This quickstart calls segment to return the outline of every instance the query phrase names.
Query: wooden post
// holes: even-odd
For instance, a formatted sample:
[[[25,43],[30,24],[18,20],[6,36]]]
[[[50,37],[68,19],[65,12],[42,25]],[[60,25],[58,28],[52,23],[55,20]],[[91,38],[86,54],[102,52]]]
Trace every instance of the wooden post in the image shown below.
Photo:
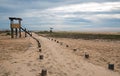
[[[25,29],[25,37],[27,37],[26,28]]]
[[[15,28],[15,31],[16,37],[17,39],[18,31],[17,33],[17,28]]]
[[[39,52],[43,51],[41,50],[43,49],[39,48]]]
[[[42,60],[43,59],[43,55],[40,55],[39,58],[40,59]]]
[[[19,36],[21,39],[21,28],[19,28]],[[21,27],[21,20],[19,20],[19,24]]]
[[[108,69],[113,70],[114,70],[114,64],[108,64]]]
[[[89,54],[85,53],[85,58],[89,59],[87,58],[89,58]]]
[[[12,27],[13,21],[13,19],[10,20],[10,21],[11,33],[11,38],[14,38],[14,32],[13,34],[14,31]]]
[[[41,74],[41,76],[47,76],[47,70],[46,69],[42,69]]]
[[[66,47],[69,47],[67,44]]]
[[[21,39],[21,28],[19,28],[19,36]]]
[[[38,44],[39,49],[41,46],[40,42],[37,40]]]
[[[14,33],[12,26],[11,29],[11,38],[14,38],[14,34],[13,31]]]
[[[73,51],[77,51],[77,49],[73,49]]]

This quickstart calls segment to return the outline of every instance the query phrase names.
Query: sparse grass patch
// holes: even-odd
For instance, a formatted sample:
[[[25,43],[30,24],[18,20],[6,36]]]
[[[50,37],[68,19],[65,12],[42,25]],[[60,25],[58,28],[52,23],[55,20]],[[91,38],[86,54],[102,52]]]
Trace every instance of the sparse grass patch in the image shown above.
[[[37,34],[46,36],[47,37],[63,38],[67,38],[80,39],[88,39],[86,40],[93,39],[101,39],[114,40],[120,40],[120,34],[106,34],[102,33],[104,34],[89,33],[85,33],[71,32],[56,32],[52,33],[46,32],[37,32]]]
[[[10,32],[7,32],[6,35],[10,35]]]
[[[0,31],[0,34],[6,35],[10,35],[11,34],[9,30],[2,30],[4,31]]]

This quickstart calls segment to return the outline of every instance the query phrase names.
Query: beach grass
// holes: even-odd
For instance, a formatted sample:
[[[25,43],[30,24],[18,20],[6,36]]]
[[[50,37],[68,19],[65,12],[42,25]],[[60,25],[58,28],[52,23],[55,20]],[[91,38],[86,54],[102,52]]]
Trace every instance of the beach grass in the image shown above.
[[[88,39],[86,40],[93,39],[101,39],[114,40],[120,40],[120,35],[118,32],[117,34],[111,33],[92,33],[78,32],[56,32],[50,33],[46,31],[42,31],[40,32],[36,32],[37,34],[48,37],[62,38],[67,38],[80,39]]]

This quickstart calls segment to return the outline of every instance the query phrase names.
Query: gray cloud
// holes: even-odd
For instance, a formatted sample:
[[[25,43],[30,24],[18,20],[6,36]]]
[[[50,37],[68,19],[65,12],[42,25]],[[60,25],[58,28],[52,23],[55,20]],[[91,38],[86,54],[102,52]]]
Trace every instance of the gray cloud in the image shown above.
[[[5,27],[9,28],[9,22],[8,17],[10,16],[21,17],[23,18],[23,22],[22,24],[30,29],[41,29],[43,30],[47,28],[52,27],[56,28],[56,30],[80,30],[77,28],[85,29],[89,28],[89,30],[93,28],[101,27],[101,31],[102,29],[102,27],[107,27],[111,30],[112,27],[114,31],[116,27],[117,28],[120,28],[120,21],[119,23],[120,17],[120,7],[119,5],[120,1],[118,0],[80,0],[0,0],[0,28]],[[83,3],[86,7],[80,8]],[[93,3],[94,6],[96,2],[96,6],[94,8],[91,3],[92,3]],[[88,5],[88,8],[85,8],[87,7]],[[114,24],[115,26],[112,25]],[[117,4],[114,4],[115,3]],[[91,7],[90,5],[91,4]],[[76,6],[77,5],[79,6]],[[59,9],[60,8],[62,9]]]

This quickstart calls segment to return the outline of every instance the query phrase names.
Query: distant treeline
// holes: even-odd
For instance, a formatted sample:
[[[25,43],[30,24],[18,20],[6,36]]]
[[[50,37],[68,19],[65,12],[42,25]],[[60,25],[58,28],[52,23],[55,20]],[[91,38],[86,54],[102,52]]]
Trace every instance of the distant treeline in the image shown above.
[[[120,34],[106,34],[102,33],[104,34],[90,33],[85,33],[71,32],[56,32],[50,33],[46,31],[42,32],[37,32],[37,34],[47,36],[45,37],[50,37],[63,38],[67,38],[80,39],[80,38],[83,39],[103,39],[116,40],[120,40]]]

